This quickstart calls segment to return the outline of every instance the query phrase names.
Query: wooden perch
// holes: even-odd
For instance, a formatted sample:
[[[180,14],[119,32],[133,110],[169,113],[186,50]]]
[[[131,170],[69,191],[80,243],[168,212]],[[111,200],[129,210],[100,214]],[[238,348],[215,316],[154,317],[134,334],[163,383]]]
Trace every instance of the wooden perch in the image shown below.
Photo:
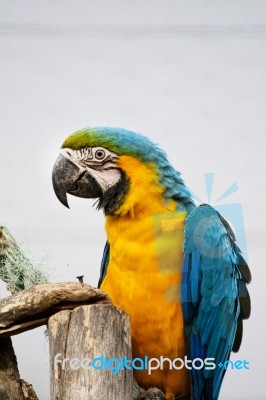
[[[51,400],[96,400],[103,399],[132,400],[132,387],[133,375],[132,370],[124,369],[114,374],[111,367],[98,370],[92,367],[86,368],[81,367],[77,370],[63,364],[63,359],[92,359],[103,356],[106,360],[114,357],[119,360],[124,358],[131,359],[131,335],[129,318],[123,311],[116,308],[112,305],[107,295],[100,290],[79,282],[80,283],[64,283],[42,284],[8,297],[0,301],[0,341],[10,340],[9,336],[31,329],[44,324],[48,324],[50,346],[51,380]],[[37,400],[33,397],[2,397],[6,400],[19,400],[24,399]],[[19,379],[20,385],[17,390],[30,391],[30,387],[24,384]],[[56,363],[54,361],[57,354],[62,362]],[[13,368],[16,373],[16,364],[14,363]]]
[[[110,368],[93,369],[87,361],[102,356],[109,360],[112,356],[118,359],[126,357],[131,360],[131,337],[129,317],[122,311],[109,304],[97,304],[88,306],[83,306],[76,308],[72,311],[66,310],[60,312],[49,318],[48,327],[49,331],[51,372],[51,400],[100,400],[104,399],[121,400],[132,400],[132,387],[133,375],[131,370],[125,369],[114,375]],[[80,368],[72,369],[70,365],[72,358],[76,364],[79,359]],[[55,362],[56,355],[61,362]],[[61,363],[65,359],[69,359],[69,362]],[[85,361],[85,369],[80,365]]]
[[[49,317],[59,311],[66,309],[72,309],[80,305],[110,302],[108,296],[100,290],[92,287],[90,285],[78,283],[51,283],[38,285],[14,295],[6,297],[0,301],[0,338],[10,336],[47,324]]]

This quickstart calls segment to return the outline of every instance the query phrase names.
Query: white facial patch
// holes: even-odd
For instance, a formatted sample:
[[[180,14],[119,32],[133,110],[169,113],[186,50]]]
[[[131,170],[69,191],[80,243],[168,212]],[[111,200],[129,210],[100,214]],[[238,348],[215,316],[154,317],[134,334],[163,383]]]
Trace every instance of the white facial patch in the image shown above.
[[[116,166],[117,155],[102,147],[86,147],[78,150],[74,150],[69,148],[64,148],[59,151],[63,156],[67,158],[79,168],[82,172],[86,170],[98,183],[101,187],[104,192],[116,184],[117,184],[121,177],[121,172]]]
[[[100,171],[95,170],[91,169],[88,169],[89,173],[93,176],[101,187],[103,191],[104,192],[116,184],[117,184],[121,177],[121,173],[120,173],[119,169],[112,169]]]

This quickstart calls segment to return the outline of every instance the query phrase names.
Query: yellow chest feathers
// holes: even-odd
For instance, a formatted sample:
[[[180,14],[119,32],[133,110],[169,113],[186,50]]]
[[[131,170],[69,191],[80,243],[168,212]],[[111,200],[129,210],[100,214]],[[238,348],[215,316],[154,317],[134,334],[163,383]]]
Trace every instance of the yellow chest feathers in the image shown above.
[[[121,288],[127,291],[127,298],[138,295],[144,291],[153,292],[153,285],[157,291],[161,289],[162,301],[165,295],[165,288],[169,291],[172,284],[180,281],[180,270],[182,263],[182,253],[184,222],[186,218],[186,212],[176,211],[177,203],[172,200],[165,201],[163,194],[164,190],[160,184],[156,169],[151,165],[144,164],[131,156],[121,156],[118,163],[130,179],[130,188],[123,203],[114,216],[107,216],[106,221],[106,229],[108,241],[110,245],[110,260],[107,275],[102,287],[113,292],[121,291],[114,297],[122,297]]]
[[[158,182],[158,177],[155,170],[152,166],[146,166],[124,155],[120,160],[121,165],[130,179],[130,189],[122,205],[115,216],[106,217],[106,226],[107,238],[110,245],[110,256],[107,274],[100,288],[108,293],[114,304],[128,313],[131,319],[133,358],[146,356],[159,358],[163,356],[172,359],[185,357],[186,351],[181,304],[179,295],[180,289],[183,256],[182,251],[186,212],[177,212],[177,202],[171,200],[166,203],[163,197],[163,189]],[[189,390],[189,378],[186,370],[170,371],[165,370],[154,371],[150,376],[146,371],[135,371],[134,375],[140,385],[144,387],[156,386],[164,389],[167,398],[172,398],[173,393],[184,393]]]
[[[181,325],[178,333],[180,337],[183,324],[179,295],[179,285],[181,281],[183,235],[186,212],[176,212],[177,205],[174,200],[165,203],[162,195],[163,189],[158,183],[158,177],[152,167],[143,165],[136,160],[123,155],[123,168],[130,177],[130,190],[123,204],[118,211],[116,216],[110,216],[106,218],[106,229],[108,241],[110,245],[110,257],[107,275],[100,287],[109,294],[114,304],[123,309],[130,315],[132,324],[132,337],[136,339],[135,351],[140,355],[147,350],[145,342],[153,343],[152,354],[162,355],[162,350],[169,354],[173,349],[171,342],[178,339],[169,337],[164,339],[165,349],[160,348],[158,341],[158,336],[163,337],[171,328],[171,324],[175,325],[174,333],[179,330],[175,327]],[[154,326],[148,330],[148,326]]]
[[[177,296],[179,291],[177,286],[181,281],[182,264],[183,256],[182,250],[184,226],[186,212],[168,211],[137,219],[108,217],[106,223],[107,236],[110,247],[110,255],[108,271],[101,288],[109,293],[114,304],[126,310],[132,315],[139,311],[137,304],[146,304],[149,298],[149,305],[163,308],[169,306],[168,302],[178,301]]]

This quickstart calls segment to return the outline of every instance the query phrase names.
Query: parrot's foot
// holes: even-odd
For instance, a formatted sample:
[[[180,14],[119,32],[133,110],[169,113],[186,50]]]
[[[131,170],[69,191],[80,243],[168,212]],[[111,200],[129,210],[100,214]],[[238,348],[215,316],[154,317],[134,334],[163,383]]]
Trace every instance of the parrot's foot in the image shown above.
[[[166,399],[163,393],[160,389],[156,388],[151,388],[146,391],[142,393],[138,396],[137,400],[164,400]]]
[[[166,400],[166,399],[163,393],[160,389],[156,388],[151,388],[147,390],[147,391],[139,386],[135,379],[133,379],[133,400]]]
[[[135,379],[133,379],[133,396],[132,400],[191,400],[191,399],[190,395],[185,395],[187,394],[175,396],[171,394],[167,393],[165,397],[164,393],[159,389],[157,388],[151,388],[147,390],[147,391],[139,386]]]

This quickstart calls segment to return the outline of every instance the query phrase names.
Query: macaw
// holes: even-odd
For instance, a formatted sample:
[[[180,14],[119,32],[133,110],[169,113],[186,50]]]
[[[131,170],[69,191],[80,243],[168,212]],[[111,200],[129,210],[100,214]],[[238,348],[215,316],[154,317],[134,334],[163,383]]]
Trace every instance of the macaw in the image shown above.
[[[229,360],[231,351],[238,351],[242,337],[242,320],[250,316],[250,300],[246,285],[251,279],[250,271],[237,245],[231,227],[215,209],[205,204],[196,207],[191,194],[180,175],[168,161],[166,153],[145,136],[120,128],[98,127],[80,130],[69,136],[64,142],[53,170],[53,188],[59,200],[68,208],[67,194],[85,198],[98,198],[97,207],[103,210],[106,217],[105,225],[107,237],[100,273],[99,287],[109,295],[114,305],[126,311],[131,318],[132,330],[132,348],[133,358],[158,358],[162,356],[171,360],[186,358],[190,360],[211,358],[215,360],[216,368],[212,369],[195,365],[191,368],[170,369],[166,361],[161,369],[154,370],[149,376],[147,371],[134,370],[134,376],[139,385],[149,392],[149,388],[158,387],[168,400],[176,398],[191,398],[195,400],[216,400],[218,396],[226,369],[217,367]]]

